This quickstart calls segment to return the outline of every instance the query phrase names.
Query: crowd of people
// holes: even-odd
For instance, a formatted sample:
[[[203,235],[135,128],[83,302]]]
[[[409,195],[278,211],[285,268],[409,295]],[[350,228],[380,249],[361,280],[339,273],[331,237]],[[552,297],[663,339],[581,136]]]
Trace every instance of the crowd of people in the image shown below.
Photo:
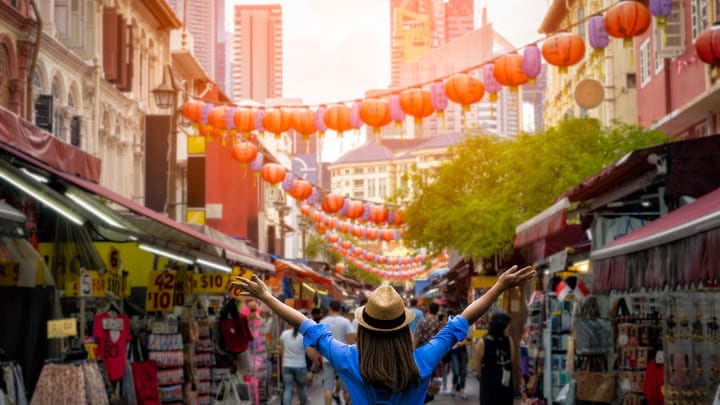
[[[289,325],[280,337],[283,369],[283,404],[292,404],[293,391],[297,393],[301,405],[307,404],[307,386],[321,373],[325,405],[340,404],[423,404],[441,392],[461,401],[468,400],[465,388],[469,363],[468,347],[472,344],[472,326],[490,307],[505,290],[526,282],[534,274],[529,267],[521,269],[513,267],[500,276],[496,285],[457,314],[432,301],[423,309],[415,299],[406,303],[394,288],[388,285],[379,286],[355,311],[347,312],[339,301],[331,301],[326,313],[315,307],[308,316],[279,301],[257,276],[250,279],[238,278],[237,285],[264,304]],[[473,368],[481,382],[481,398],[486,398],[483,404],[513,404],[514,392],[510,362],[514,361],[510,340],[505,333],[509,320],[508,314],[496,313],[491,319],[492,332],[476,344]]]

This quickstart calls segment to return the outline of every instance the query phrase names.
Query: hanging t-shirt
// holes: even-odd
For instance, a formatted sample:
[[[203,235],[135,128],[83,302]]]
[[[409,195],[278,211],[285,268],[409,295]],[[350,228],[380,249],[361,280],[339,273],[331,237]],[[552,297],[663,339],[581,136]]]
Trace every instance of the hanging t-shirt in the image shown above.
[[[109,380],[114,381],[120,380],[124,374],[126,363],[126,343],[131,340],[129,318],[123,314],[118,314],[114,316],[107,312],[103,312],[96,315],[94,319],[93,336],[98,346],[96,350],[96,358],[103,359],[103,363],[106,369]]]

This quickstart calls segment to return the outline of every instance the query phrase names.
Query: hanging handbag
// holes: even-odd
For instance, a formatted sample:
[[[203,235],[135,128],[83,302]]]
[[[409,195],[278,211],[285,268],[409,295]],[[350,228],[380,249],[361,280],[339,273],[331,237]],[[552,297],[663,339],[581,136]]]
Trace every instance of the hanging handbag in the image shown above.
[[[605,354],[612,350],[612,345],[611,324],[609,319],[600,317],[600,312],[598,303],[596,297],[589,297],[581,308],[580,313],[576,316],[575,323],[575,340],[574,338],[575,353],[579,355],[588,355]]]
[[[218,321],[218,329],[220,332],[223,344],[223,349],[230,353],[236,354],[244,352],[249,347],[249,343],[253,338],[250,332],[249,325],[246,316],[241,316],[236,319],[226,319]]]
[[[616,378],[615,373],[606,371],[607,368],[603,356],[597,357],[589,357],[584,360],[580,368],[576,373],[576,400],[604,403],[612,403],[616,395]]]
[[[218,387],[217,394],[215,398],[215,405],[237,405],[241,403],[241,400],[234,383],[231,379],[225,379],[220,382]]]

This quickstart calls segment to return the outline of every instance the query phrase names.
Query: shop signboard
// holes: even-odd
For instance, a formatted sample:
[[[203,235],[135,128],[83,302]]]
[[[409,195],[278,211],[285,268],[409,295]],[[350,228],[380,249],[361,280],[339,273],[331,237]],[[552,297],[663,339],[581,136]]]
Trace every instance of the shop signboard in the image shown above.
[[[123,275],[123,268],[122,261],[119,250],[111,246],[109,256],[109,267],[106,273],[107,285],[107,290],[119,297],[125,297],[129,296],[129,291],[127,291],[127,281],[126,283],[127,276]]]
[[[118,271],[113,270],[109,270],[106,274],[107,283],[107,291],[112,293],[121,298],[122,291],[122,282],[121,277]]]
[[[77,336],[77,318],[67,318],[63,319],[51,320],[47,321],[47,336],[50,340],[50,338],[57,338],[70,337]]]
[[[79,274],[73,274],[66,276],[65,289],[65,296],[70,297],[105,297],[107,288],[107,280],[105,276],[101,276],[98,271],[82,269]]]
[[[497,281],[497,277],[493,276],[475,276],[471,278],[472,288],[479,289],[488,289],[492,287]]]
[[[0,262],[0,287],[32,287],[44,284],[44,262],[41,260],[27,260],[21,261],[5,260]]]
[[[175,306],[184,306],[185,302],[185,298],[189,296],[192,292],[192,273],[185,270],[179,270],[176,275],[175,288],[175,292],[173,300]]]
[[[192,294],[222,294],[225,292],[230,281],[230,275],[217,273],[204,273],[200,274],[192,274]]]
[[[248,269],[242,268],[235,265],[229,279],[233,280],[239,276],[248,279],[252,277],[253,273]],[[230,295],[234,298],[240,300],[245,298],[245,294],[243,294],[242,290],[235,284],[229,282],[227,285],[227,290]]]
[[[177,271],[168,269],[160,271],[155,271],[150,273],[147,291],[146,307],[146,311],[153,312],[171,312],[175,304],[174,300],[176,284],[176,279]]]

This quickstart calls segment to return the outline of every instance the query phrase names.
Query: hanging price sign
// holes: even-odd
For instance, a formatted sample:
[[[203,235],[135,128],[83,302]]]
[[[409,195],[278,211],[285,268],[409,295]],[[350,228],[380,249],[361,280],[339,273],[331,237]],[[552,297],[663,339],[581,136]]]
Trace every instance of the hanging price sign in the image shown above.
[[[47,338],[54,338],[71,337],[77,335],[77,319],[73,318],[64,319],[52,320],[47,321]]]
[[[123,290],[122,287],[122,282],[121,277],[118,271],[111,269],[106,273],[107,291],[108,291],[113,293],[119,297],[122,297]]]
[[[147,291],[146,310],[152,312],[171,312],[174,306],[174,301],[176,278],[176,270],[165,270],[163,271],[156,271],[150,273]]]
[[[205,273],[201,274],[192,274],[192,294],[221,294],[225,292],[227,286],[230,281],[230,277],[228,274],[210,273]]]
[[[65,295],[69,297],[106,297],[107,281],[104,276],[100,276],[97,271],[89,270],[82,270],[79,275],[66,276]]]
[[[227,285],[227,290],[230,295],[236,299],[240,300],[246,297],[241,289],[235,284],[230,281]],[[239,267],[234,267],[229,280],[234,280],[237,276],[249,279],[251,278],[253,274],[250,270]]]
[[[20,266],[20,263],[16,261],[2,261],[0,264],[0,286],[17,286]]]
[[[191,275],[188,271],[184,270],[179,270],[176,275],[175,290],[173,301],[175,306],[184,306],[185,302],[185,298],[191,294],[191,286],[192,280]]]

